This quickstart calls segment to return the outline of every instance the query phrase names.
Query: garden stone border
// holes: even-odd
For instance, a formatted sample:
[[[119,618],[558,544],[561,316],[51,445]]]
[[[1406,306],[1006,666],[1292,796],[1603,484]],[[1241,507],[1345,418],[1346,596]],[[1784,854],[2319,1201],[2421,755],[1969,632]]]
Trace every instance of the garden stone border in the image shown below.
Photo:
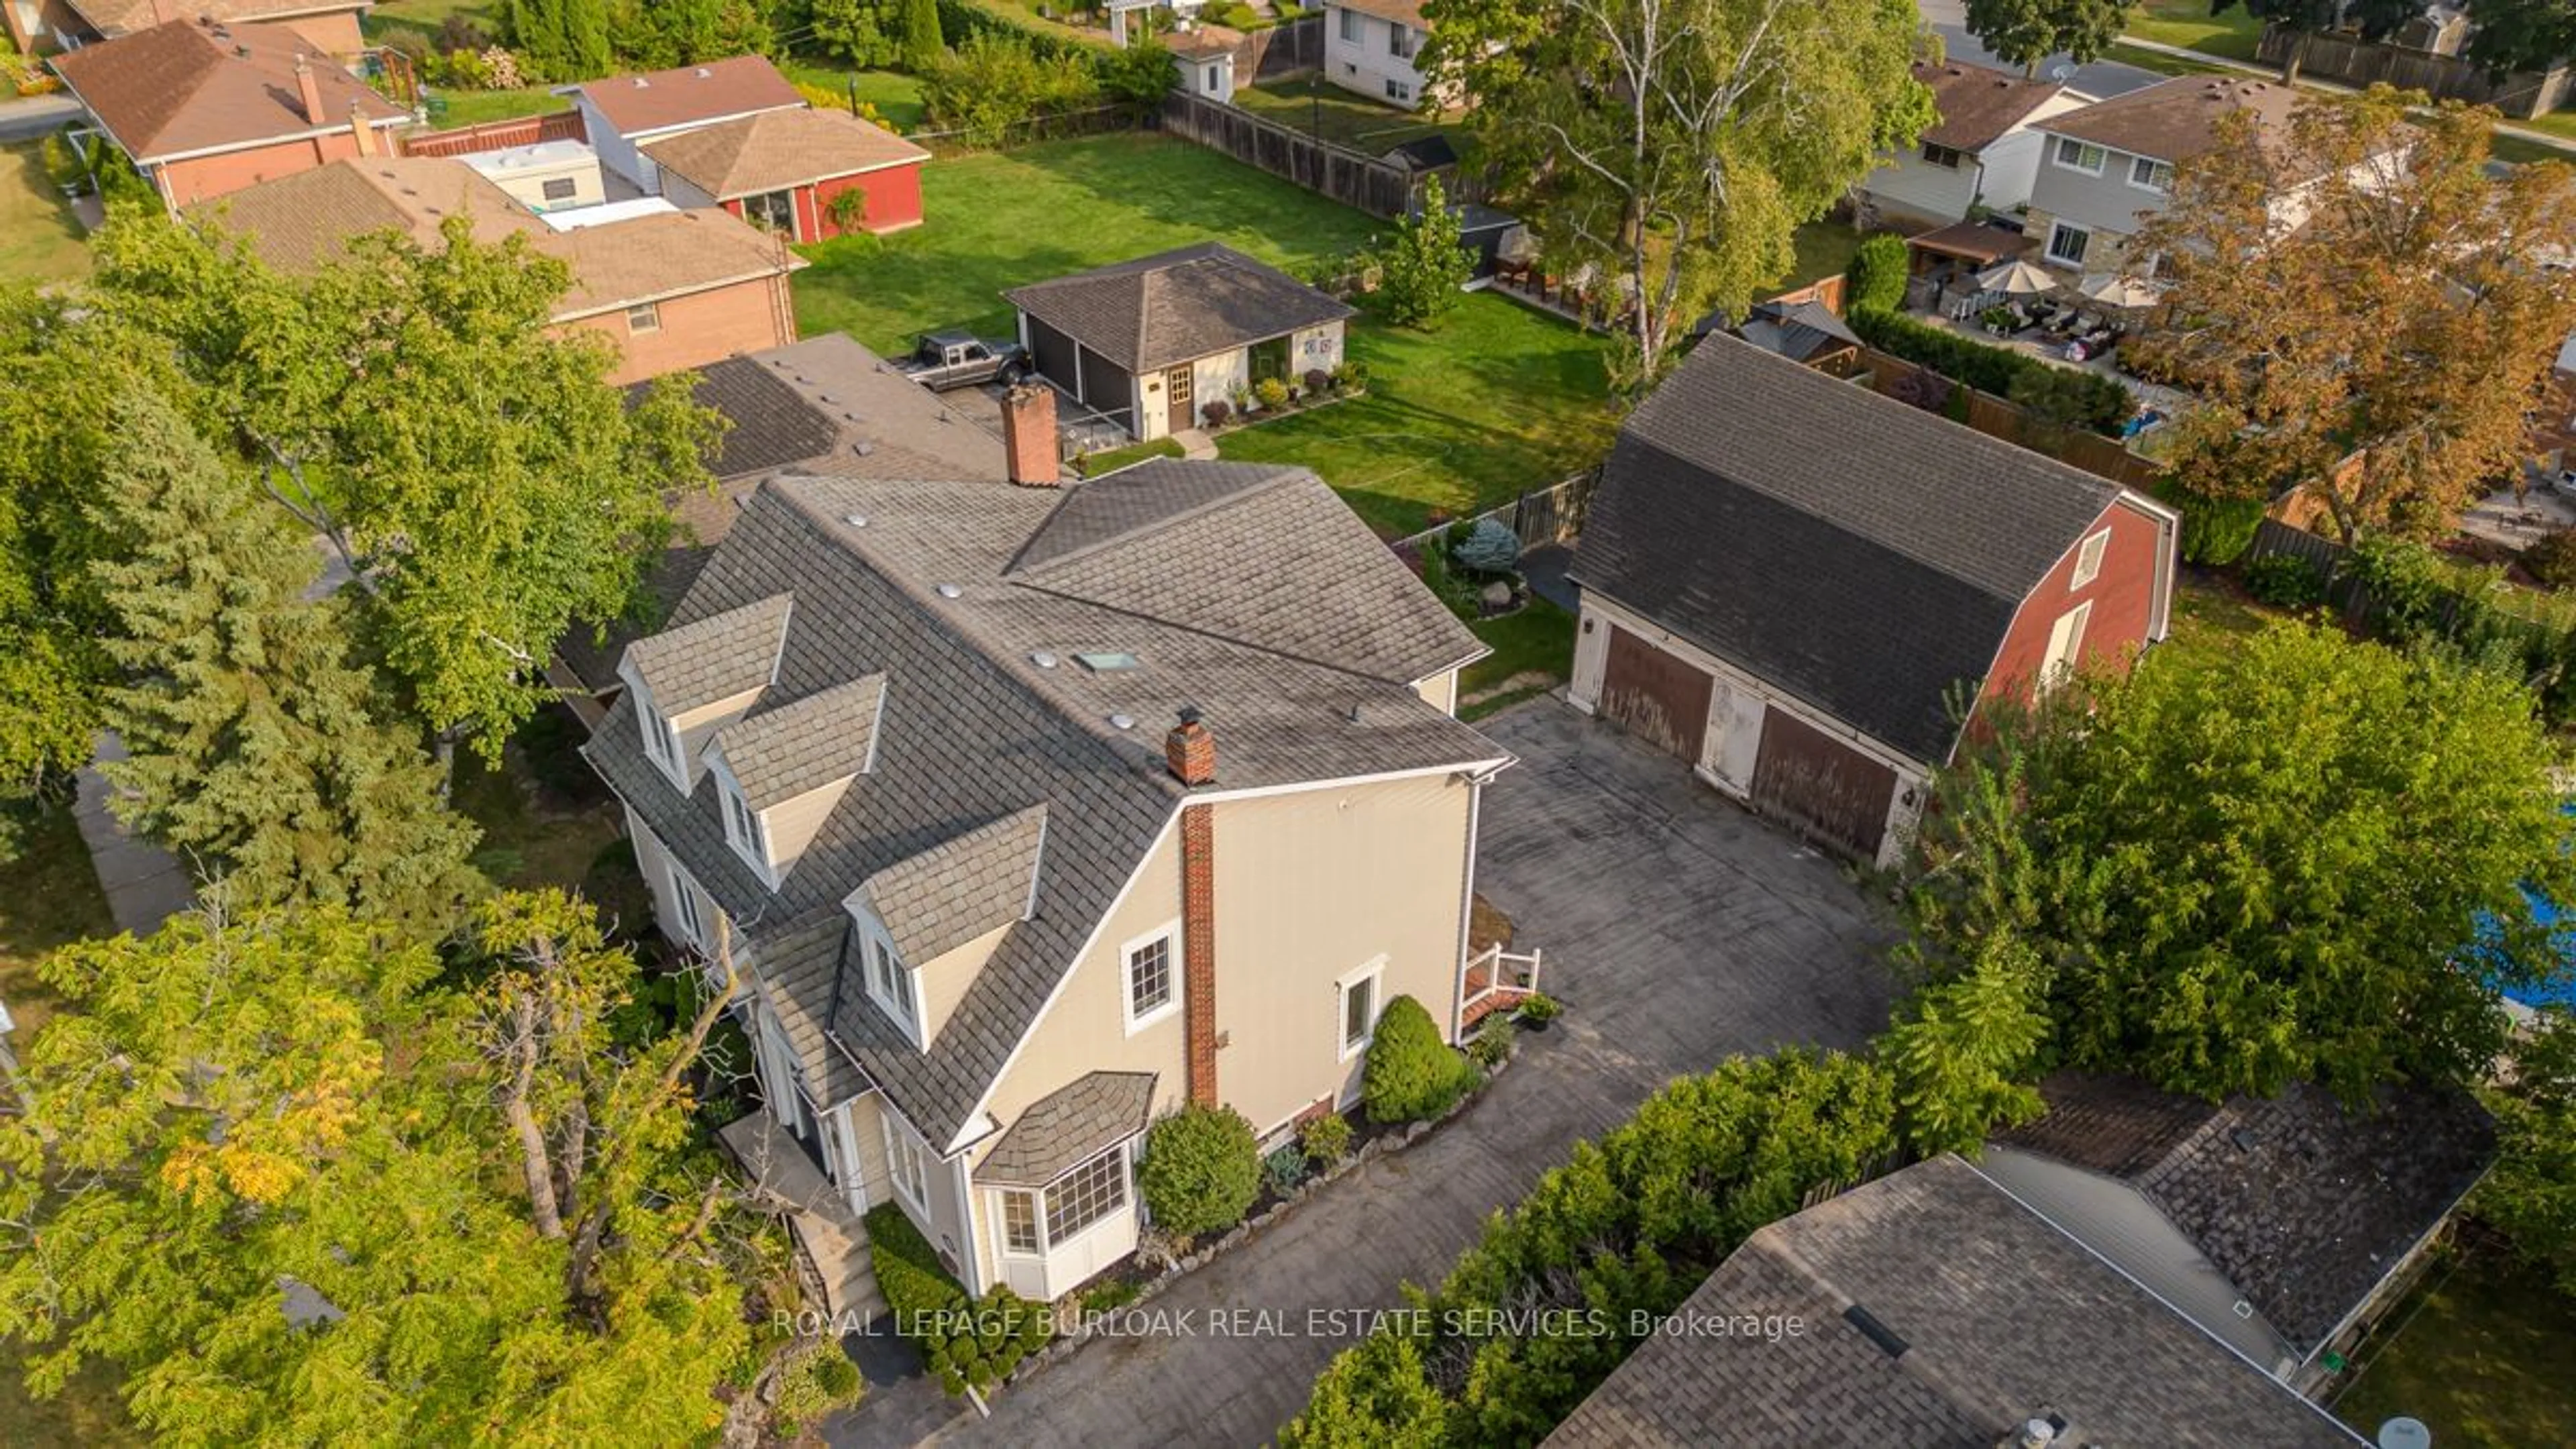
[[[1522,1051],[1521,1033],[1517,1031],[1503,1060],[1481,1070],[1482,1081],[1439,1117],[1420,1120],[1373,1138],[1328,1168],[1303,1180],[1287,1197],[1186,1256],[1143,1284],[1134,1299],[1100,1316],[1111,1317],[1141,1309],[1178,1280],[1286,1218],[1328,1185],[1371,1161],[1405,1150],[1479,1101]],[[1090,1323],[1083,1322],[1078,1300],[1074,1309],[1076,1319],[1071,1328],[1059,1325],[1047,1347],[1023,1359],[1003,1381],[1003,1387],[1015,1386],[1025,1377],[1033,1376],[1057,1360],[1079,1351],[1094,1334]]]

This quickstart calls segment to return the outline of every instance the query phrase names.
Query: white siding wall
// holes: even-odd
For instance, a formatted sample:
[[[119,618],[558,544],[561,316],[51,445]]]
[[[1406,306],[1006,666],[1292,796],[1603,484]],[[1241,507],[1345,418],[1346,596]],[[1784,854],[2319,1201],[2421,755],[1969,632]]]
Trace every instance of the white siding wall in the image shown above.
[[[657,188],[649,178],[658,171],[585,95],[576,99],[583,116],[588,140],[606,169],[637,183],[648,194],[656,193]]]
[[[1292,336],[1291,365],[1293,380],[1301,382],[1306,372],[1319,369],[1328,372],[1339,366],[1344,357],[1344,323],[1338,320],[1322,326],[1300,330]]]
[[[1918,147],[1894,157],[1869,174],[1862,185],[1882,209],[1940,224],[1964,219],[1977,196],[1979,168],[1976,156],[1961,156],[1955,168],[1944,168],[1925,161]]]
[[[1384,103],[1411,109],[1421,104],[1424,81],[1413,59],[1398,58],[1391,53],[1390,21],[1331,5],[1325,12],[1326,40],[1324,73],[1333,83]],[[1396,83],[1403,95],[1390,96],[1387,87],[1389,81]],[[1415,34],[1416,58],[1427,35]],[[1346,27],[1356,28],[1357,40],[1345,40]]]
[[[1199,359],[1193,366],[1194,412],[1193,426],[1203,419],[1203,405],[1212,400],[1223,400],[1234,406],[1234,389],[1249,386],[1248,350],[1237,350]]]

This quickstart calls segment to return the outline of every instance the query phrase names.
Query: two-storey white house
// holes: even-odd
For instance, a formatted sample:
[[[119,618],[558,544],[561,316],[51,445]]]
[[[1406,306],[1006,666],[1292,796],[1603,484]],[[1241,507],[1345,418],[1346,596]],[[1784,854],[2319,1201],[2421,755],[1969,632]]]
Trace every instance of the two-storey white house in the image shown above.
[[[1337,85],[1392,105],[1412,110],[1424,103],[1426,81],[1417,64],[1430,32],[1418,0],[1328,0],[1325,12],[1324,74]]]
[[[1967,219],[1975,208],[2008,213],[2029,202],[2044,143],[2035,123],[2086,104],[2086,98],[2052,81],[2030,79],[1962,62],[1917,62],[1913,76],[1932,91],[1940,117],[1911,150],[1888,154],[1858,189],[1858,198],[1884,225],[1934,227]]]
[[[2048,265],[2087,274],[2130,271],[2129,239],[2168,204],[2175,168],[2219,144],[2223,117],[2245,113],[2265,145],[2286,140],[2299,99],[2295,90],[2270,81],[2201,77],[2179,77],[2046,118],[2034,126],[2046,142],[2028,204],[2023,233],[2038,243],[2034,257]],[[2271,199],[2276,220],[2294,227],[2302,215],[2299,187],[2294,186]]]

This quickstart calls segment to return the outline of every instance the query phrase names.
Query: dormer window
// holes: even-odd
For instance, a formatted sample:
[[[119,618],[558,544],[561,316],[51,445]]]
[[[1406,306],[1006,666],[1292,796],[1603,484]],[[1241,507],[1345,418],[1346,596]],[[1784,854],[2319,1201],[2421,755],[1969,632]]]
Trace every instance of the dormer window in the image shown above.
[[[750,806],[738,789],[723,788],[722,793],[728,840],[755,867],[765,872],[771,868],[766,837],[761,818]]]
[[[878,1006],[906,1032],[916,1045],[921,1045],[926,1035],[921,1018],[917,989],[910,969],[901,960],[881,933],[873,929],[862,929],[863,947],[866,958],[866,977],[869,994]]]
[[[669,719],[649,707],[638,707],[638,721],[647,755],[677,779],[682,770],[679,739]]]

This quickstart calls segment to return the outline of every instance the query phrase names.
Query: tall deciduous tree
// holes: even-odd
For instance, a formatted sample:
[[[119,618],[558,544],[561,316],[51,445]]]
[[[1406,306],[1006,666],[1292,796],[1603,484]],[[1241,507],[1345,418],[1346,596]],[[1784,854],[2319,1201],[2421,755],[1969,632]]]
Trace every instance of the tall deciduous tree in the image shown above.
[[[1589,265],[1611,278],[1631,303],[1622,326],[1638,381],[1653,381],[1674,351],[1688,320],[1712,306],[1735,312],[1793,267],[1796,226],[1819,217],[1892,146],[1908,146],[1933,116],[1929,92],[1910,77],[1922,26],[1910,0],[1429,0],[1433,33],[1424,57],[1435,81],[1473,103],[1467,119],[1483,157],[1539,233],[1553,271],[1570,272]]]
[[[2025,76],[2034,76],[2041,60],[2062,53],[2078,64],[2096,61],[2122,34],[2128,7],[2119,0],[1965,0],[1964,28],[1998,59],[2023,68]]]
[[[365,669],[348,661],[345,612],[329,601],[307,601],[320,557],[166,402],[138,390],[121,398],[114,416],[121,448],[107,463],[96,514],[113,555],[90,565],[117,623],[105,646],[131,682],[107,691],[106,717],[129,751],[107,774],[125,790],[116,807],[133,826],[225,875],[244,900],[319,900],[349,905],[371,918],[434,934],[476,885],[466,859],[478,832],[441,802],[441,774]]]
[[[2292,37],[2281,64],[2284,83],[2296,83],[2311,37],[2345,26],[2355,27],[2364,40],[2381,40],[2427,8],[2427,0],[2213,0],[2212,14],[2220,14],[2241,4],[2249,15],[2269,25],[2290,32]]]
[[[2576,54],[2576,0],[2479,0],[2464,55],[2498,77],[2513,71],[2543,72]]]
[[[1893,1072],[1903,1134],[1918,1153],[1975,1152],[1993,1132],[2037,1118],[2045,1107],[2034,1085],[2051,1028],[2046,1002],[2047,974],[2038,956],[2007,927],[1974,944],[1962,970],[1915,993],[1880,1043],[1879,1052]]]
[[[2560,1006],[2543,1012],[2534,1028],[2513,1046],[2511,1070],[2487,1097],[2499,1126],[2498,1160],[2492,1174],[2479,1187],[2474,1210],[2507,1233],[2520,1256],[2550,1272],[2563,1292],[2576,1297],[2576,1013]]]
[[[2576,882],[2549,770],[2555,760],[2521,680],[2428,654],[2411,657],[2322,628],[2284,624],[2234,644],[2222,666],[2186,655],[2150,654],[2127,681],[2083,679],[2063,687],[2027,719],[1998,721],[1996,737],[1944,774],[1917,840],[1910,902],[1919,950],[1956,974],[2000,931],[2029,945],[2043,969],[2058,1054],[2075,1067],[2139,1072],[2173,1091],[2269,1094],[2296,1080],[2316,1080],[2350,1097],[2392,1078],[2466,1080],[2483,1070],[2502,1042],[2490,976],[2530,982],[2562,969],[2545,933],[2528,924],[2525,882],[2561,896]],[[2482,913],[2498,923],[2484,949],[2468,951]]]
[[[292,518],[330,542],[350,564],[368,612],[368,636],[422,718],[442,741],[470,736],[488,755],[552,693],[541,677],[551,647],[575,621],[617,618],[632,606],[645,568],[670,534],[666,492],[706,484],[703,457],[721,422],[689,400],[687,375],[658,379],[633,400],[607,383],[613,352],[594,334],[557,335],[550,320],[569,278],[561,262],[528,251],[520,238],[486,246],[456,217],[429,249],[389,233],[360,238],[349,257],[306,279],[277,276],[242,250],[176,223],[138,217],[103,234],[90,320],[130,346],[175,357],[199,389],[218,436]]]
[[[2159,259],[2173,325],[2153,344],[2176,364],[2205,405],[2180,420],[2176,470],[2204,498],[2259,497],[2294,483],[2312,488],[2348,541],[2366,529],[2434,536],[2528,452],[2527,413],[2543,401],[2556,351],[2576,324],[2576,277],[2562,262],[2576,251],[2576,173],[2558,162],[2521,166],[2499,181],[2483,174],[2494,112],[2447,103],[2409,116],[2408,96],[2379,87],[2364,96],[2313,100],[2268,139],[2239,116],[2227,118],[2219,145],[2179,168],[2170,206],[2132,242],[2131,254]]]
[[[583,908],[552,894],[495,899],[468,945],[444,963],[425,947],[386,948],[374,928],[331,908],[175,920],[158,934],[68,947],[42,969],[71,1003],[30,1042],[22,1071],[30,1109],[0,1122],[0,1337],[27,1346],[30,1384],[45,1393],[94,1358],[123,1368],[126,1404],[144,1429],[171,1443],[558,1444],[750,1441],[769,1407],[755,1386],[806,1346],[754,1323],[793,1299],[781,1242],[687,1138],[682,1074],[703,1046],[699,1023],[642,1044],[609,1040],[594,1024],[628,989],[633,962],[601,947]],[[560,1231],[535,1212],[510,1102],[532,1100],[549,1141]],[[588,1117],[577,1138],[565,1118],[579,1105]]]

